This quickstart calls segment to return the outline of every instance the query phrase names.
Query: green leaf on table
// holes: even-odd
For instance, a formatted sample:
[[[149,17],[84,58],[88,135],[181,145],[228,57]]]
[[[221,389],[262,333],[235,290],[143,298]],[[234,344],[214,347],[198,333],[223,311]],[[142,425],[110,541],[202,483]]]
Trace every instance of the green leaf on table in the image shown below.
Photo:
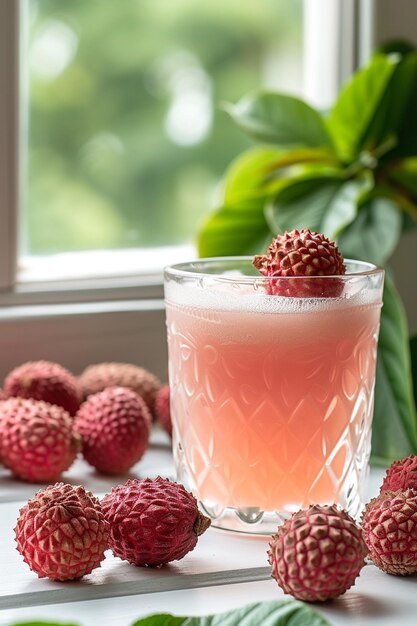
[[[332,146],[332,141],[328,133],[323,119],[317,111],[301,100],[292,96],[268,92],[260,92],[253,95],[246,96],[235,105],[228,105],[227,109],[231,116],[237,124],[252,137],[262,142],[271,143],[286,147],[304,146],[315,147]]]
[[[417,406],[417,335],[410,339],[410,350],[411,360],[412,376],[413,384],[414,398]]]
[[[399,240],[402,229],[402,216],[397,206],[391,200],[381,197],[373,197],[361,206],[356,217],[343,231],[339,237],[338,244],[344,257],[368,261],[380,265],[384,265],[393,252]]]
[[[412,385],[409,342],[406,317],[401,300],[390,276],[386,275],[385,282],[379,342],[375,396],[374,424],[372,432],[372,460],[380,464],[389,465],[393,460],[406,456],[411,453],[417,454],[417,417]]]
[[[366,67],[358,71],[343,89],[327,121],[328,127],[339,154],[344,159],[351,160],[358,156],[366,145],[376,139],[369,132],[376,118],[385,115],[385,110],[380,109],[384,96],[400,59],[399,55],[376,55]]]
[[[253,603],[231,611],[202,617],[175,617],[167,615],[153,615],[137,621],[131,626],[259,626],[330,626],[328,621],[308,606],[300,602],[291,600]]]
[[[291,230],[295,228],[309,228],[315,231],[324,233],[331,238],[336,238],[339,233],[356,218],[358,197],[369,188],[366,178],[346,181],[339,177],[330,175],[316,176],[304,177],[294,178],[292,183],[285,186],[270,200],[266,208],[265,215],[270,228],[273,232],[278,231]]]

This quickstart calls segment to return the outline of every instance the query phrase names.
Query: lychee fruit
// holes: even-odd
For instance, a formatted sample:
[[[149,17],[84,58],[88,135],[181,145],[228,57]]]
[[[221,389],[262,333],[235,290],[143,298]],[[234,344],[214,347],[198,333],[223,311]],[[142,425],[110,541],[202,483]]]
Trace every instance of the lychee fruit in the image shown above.
[[[388,469],[380,490],[381,494],[384,491],[396,491],[400,490],[413,489],[417,491],[417,455],[411,455],[403,459],[393,462]]]
[[[77,579],[92,572],[105,559],[104,552],[108,548],[109,526],[105,519],[98,499],[82,487],[60,483],[56,483],[39,492],[21,509],[15,530],[17,549],[32,571],[36,572],[40,578],[48,578],[55,581],[63,581]]]
[[[143,399],[131,389],[120,387],[110,387],[101,392],[89,396],[87,400],[83,403],[75,418],[74,429],[81,437],[83,441],[83,457],[100,472],[108,474],[121,474],[127,472],[133,465],[139,461],[148,447],[151,422],[151,416]]]
[[[269,278],[273,277],[277,280],[268,280],[266,288],[269,294],[294,297],[337,297],[343,292],[343,283],[340,279],[334,278],[319,279],[319,277],[332,277],[345,274],[346,270],[343,258],[336,244],[323,235],[306,229],[298,230],[296,229],[278,236],[272,240],[266,255],[259,255],[254,257],[253,262],[254,267],[263,275]]]
[[[377,567],[386,573],[398,575],[407,575],[417,572],[417,492],[411,489],[395,492],[389,491],[384,492],[369,502],[364,512],[362,521],[363,535],[366,544],[369,550],[369,555]]]
[[[44,361],[39,361],[35,362],[28,362],[14,369],[6,378],[4,384],[4,392],[7,397],[12,397],[31,398],[36,400],[40,400],[63,407],[72,417],[77,411],[81,402],[81,392],[76,378],[65,368],[55,363]]]
[[[155,413],[158,421],[171,438],[172,436],[172,426],[170,406],[170,388],[168,384],[167,385],[162,386],[157,395],[155,405]]]
[[[157,393],[161,385],[158,379],[152,374],[143,368],[131,364],[121,363],[102,363],[87,367],[80,376],[79,380],[84,398],[103,390],[108,387],[118,386],[130,388],[141,396],[147,405],[152,415],[154,414],[154,406]]]
[[[72,432],[73,421],[69,414],[61,407],[36,400],[17,398],[11,398],[2,402],[0,410],[0,457],[4,465],[10,469],[16,477],[32,482],[42,482],[54,480],[71,466],[81,446],[80,437]]]
[[[339,596],[352,586],[364,563],[364,557],[367,551],[361,535],[361,530],[349,514],[333,505],[329,506],[312,505],[307,509],[296,512],[280,527],[270,543],[269,560],[272,567],[272,575],[284,592],[290,594],[300,600],[312,602],[323,601]]]
[[[114,555],[135,565],[142,566],[159,566],[182,558],[195,547],[199,536],[210,526],[210,520],[199,512],[195,498],[181,485],[159,477],[155,479],[129,480],[123,485],[115,487],[102,501],[102,508],[106,518],[110,525],[110,546]]]

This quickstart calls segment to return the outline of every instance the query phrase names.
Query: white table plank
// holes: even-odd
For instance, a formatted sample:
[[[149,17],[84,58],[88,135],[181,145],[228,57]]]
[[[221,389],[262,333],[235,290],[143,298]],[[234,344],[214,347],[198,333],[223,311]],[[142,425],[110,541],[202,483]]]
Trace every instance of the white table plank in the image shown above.
[[[267,579],[270,575],[270,569],[267,562],[267,537],[249,537],[210,528],[200,539],[195,549],[181,560],[159,569],[135,567],[115,557],[108,551],[102,566],[80,581],[60,583],[38,578],[36,574],[30,571],[15,548],[13,529],[18,515],[18,510],[23,503],[5,503],[0,505],[0,517],[4,531],[0,535],[0,554],[2,555],[0,573],[0,608],[46,604],[58,602],[72,602],[80,600],[159,592],[167,590],[205,586],[225,583]]]
[[[55,620],[59,622],[72,622],[84,626],[129,626],[138,618],[157,612],[172,613],[178,615],[201,615],[228,610],[251,602],[277,600],[286,597],[273,580],[253,582],[141,595],[122,598],[103,599],[65,604],[57,604],[0,611],[0,626],[9,626],[16,621],[29,620]],[[313,605],[314,609],[323,614],[333,626],[415,626],[417,607],[417,576],[405,578],[387,576],[371,565],[364,568],[355,587],[337,600],[323,604]]]
[[[105,493],[110,491],[113,486],[123,483],[129,478],[155,477],[159,475],[173,479],[175,474],[169,437],[159,429],[154,428],[151,439],[151,446],[140,461],[131,470],[128,475],[120,476],[105,476],[98,473],[80,457],[76,460],[71,468],[63,474],[62,481],[73,484],[81,484],[94,493]],[[0,466],[0,503],[27,500],[32,497],[35,493],[47,485],[28,483],[14,479],[6,468]]]

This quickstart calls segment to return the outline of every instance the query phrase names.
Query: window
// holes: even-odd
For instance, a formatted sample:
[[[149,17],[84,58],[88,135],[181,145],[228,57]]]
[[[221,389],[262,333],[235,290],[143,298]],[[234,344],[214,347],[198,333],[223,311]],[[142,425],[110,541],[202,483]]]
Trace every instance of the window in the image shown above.
[[[204,214],[214,206],[220,179],[227,165],[249,142],[220,109],[222,101],[236,101],[243,93],[258,86],[302,93],[302,0],[245,2],[238,0],[199,2],[192,0],[125,0],[121,3],[98,0],[26,0],[22,2],[22,19],[26,33],[23,40],[23,76],[28,96],[23,105],[24,141],[27,156],[19,253],[22,280],[113,274],[140,266],[144,272],[156,270],[171,260],[194,256],[191,244]],[[118,250],[118,255],[108,255],[109,250]]]

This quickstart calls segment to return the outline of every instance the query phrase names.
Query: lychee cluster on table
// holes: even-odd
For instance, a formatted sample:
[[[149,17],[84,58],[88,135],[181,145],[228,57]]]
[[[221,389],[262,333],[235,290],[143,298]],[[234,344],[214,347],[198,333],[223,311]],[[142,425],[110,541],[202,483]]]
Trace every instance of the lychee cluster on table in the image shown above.
[[[101,502],[83,487],[57,483],[39,492],[20,510],[15,530],[17,549],[27,564],[39,577],[57,581],[67,581],[81,578],[100,566],[105,557],[105,551],[110,549],[114,555],[136,566],[158,567],[183,558],[196,547],[198,539],[210,525],[210,520],[199,512],[196,499],[181,485],[160,477],[154,479],[130,480],[112,490]]]
[[[18,366],[6,376],[0,395],[0,462],[19,479],[31,482],[49,482],[59,479],[62,473],[69,469],[79,453],[101,474],[124,475],[141,459],[149,446],[150,431],[153,422],[158,422],[168,434],[172,435],[169,401],[169,389],[167,385],[162,386],[158,378],[145,369],[132,364],[120,363],[104,363],[88,366],[78,378],[61,365],[45,361],[34,361]]]

